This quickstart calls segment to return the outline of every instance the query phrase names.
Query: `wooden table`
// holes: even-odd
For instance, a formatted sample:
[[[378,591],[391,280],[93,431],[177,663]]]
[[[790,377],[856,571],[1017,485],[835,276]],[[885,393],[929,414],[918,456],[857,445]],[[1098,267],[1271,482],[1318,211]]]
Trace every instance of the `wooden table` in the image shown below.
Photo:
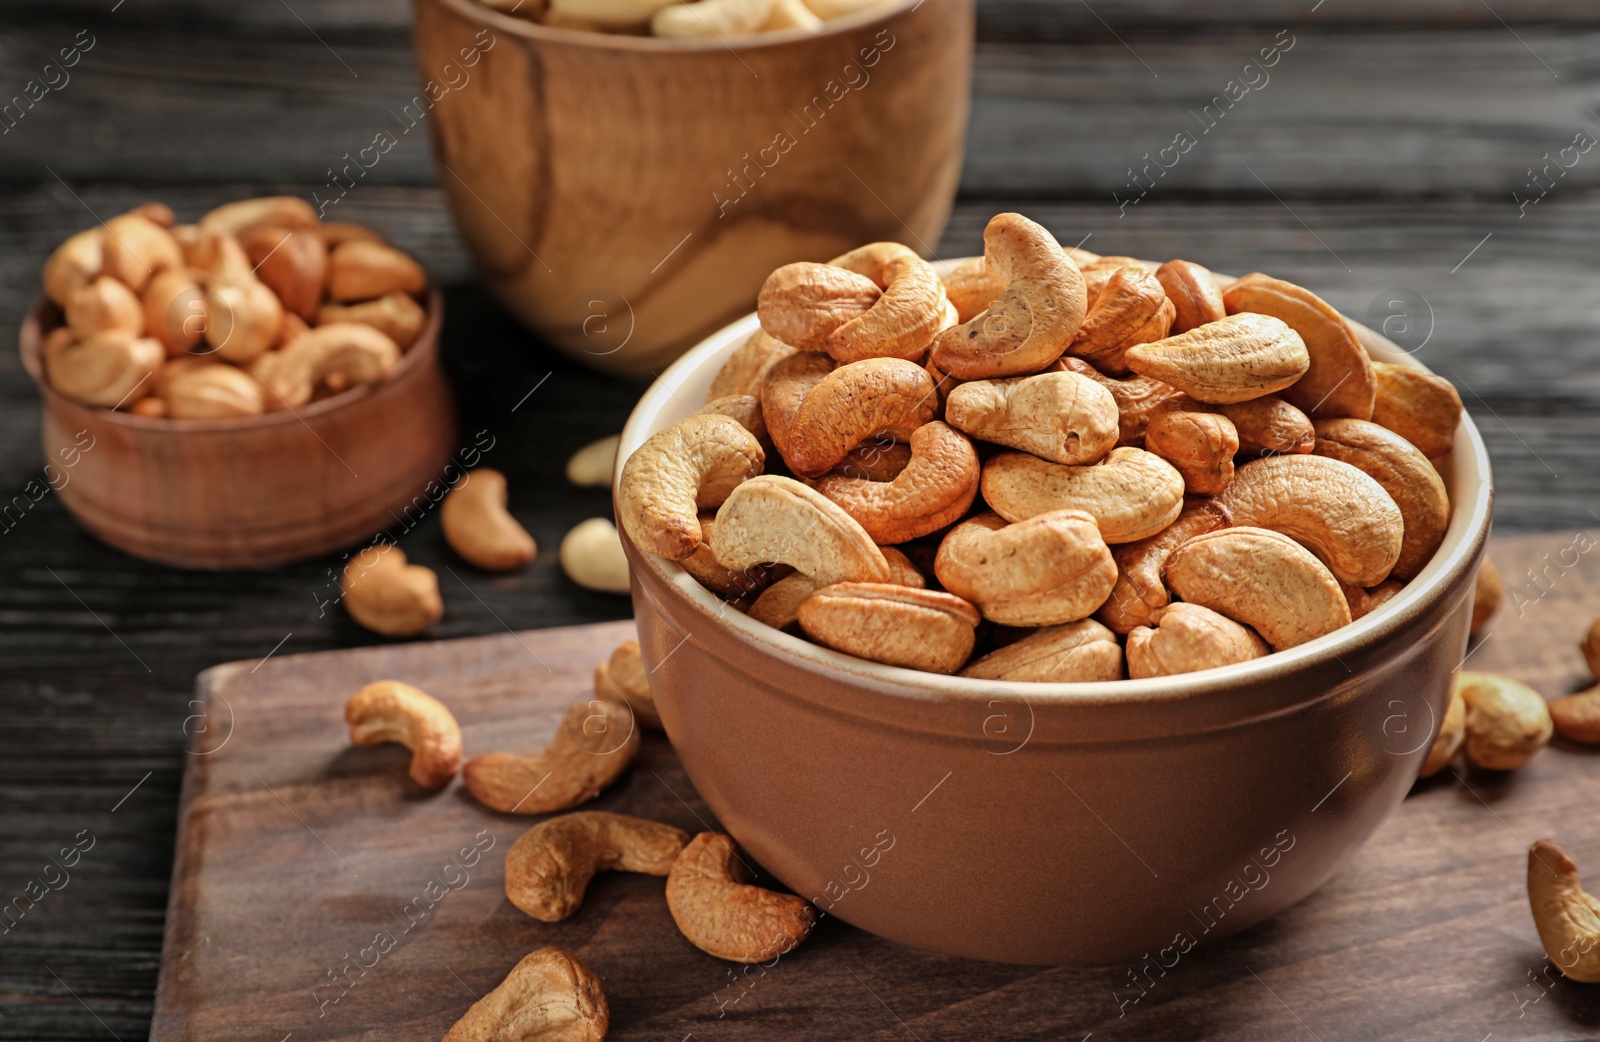
[[[1592,317],[1600,152],[1585,152],[1567,172],[1532,177],[1579,134],[1600,136],[1591,90],[1600,10],[1583,0],[1310,0],[1197,5],[1168,0],[994,0],[981,3],[974,111],[961,197],[939,254],[973,253],[991,213],[1017,207],[1092,250],[1151,256],[1185,255],[1225,270],[1265,269],[1321,289],[1334,304],[1414,345],[1420,358],[1455,380],[1489,443],[1497,468],[1499,532],[1588,526],[1600,508],[1600,470],[1591,463],[1600,428],[1600,333]],[[319,614],[337,558],[261,573],[191,574],[132,561],[80,533],[49,494],[0,524],[0,898],[9,901],[80,833],[95,840],[66,883],[0,937],[0,1039],[139,1038],[148,1031],[170,872],[174,815],[195,673],[219,661],[375,643],[338,611]],[[308,195],[416,89],[408,47],[408,10],[397,0],[303,0],[230,6],[176,0],[13,0],[0,27],[0,99],[12,99],[63,48],[78,44],[82,58],[20,117],[0,119],[0,325],[14,329],[36,294],[39,264],[65,234],[147,198],[165,199],[188,217],[226,199],[269,190]],[[624,617],[626,600],[579,590],[562,578],[552,551],[572,523],[609,511],[605,493],[567,488],[560,469],[572,448],[618,429],[640,387],[582,372],[520,330],[476,286],[441,202],[425,143],[404,139],[342,201],[340,217],[375,223],[425,260],[447,288],[445,351],[467,434],[486,429],[497,439],[487,461],[510,475],[515,509],[546,551],[526,573],[504,578],[477,573],[446,553],[432,518],[404,540],[408,554],[439,571],[447,608],[444,638]],[[14,354],[0,350],[0,491],[8,503],[39,475],[37,399]],[[1143,193],[1129,181],[1182,131],[1196,142]],[[1238,100],[1208,128],[1204,107],[1230,91]],[[1245,67],[1275,41],[1282,52],[1272,68]]]

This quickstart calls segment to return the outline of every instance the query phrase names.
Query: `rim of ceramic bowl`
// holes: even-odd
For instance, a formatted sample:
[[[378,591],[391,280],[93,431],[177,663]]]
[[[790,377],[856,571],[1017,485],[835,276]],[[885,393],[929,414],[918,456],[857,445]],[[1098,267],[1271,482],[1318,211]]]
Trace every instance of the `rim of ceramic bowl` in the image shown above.
[[[254,416],[225,419],[173,419],[144,417],[119,409],[109,409],[80,402],[59,392],[43,377],[42,350],[47,333],[45,320],[59,316],[59,307],[43,297],[25,317],[19,336],[19,351],[23,366],[41,394],[53,407],[88,410],[101,415],[106,422],[148,432],[229,432],[258,429],[288,423],[302,422],[348,407],[375,394],[424,365],[436,354],[443,315],[443,297],[437,286],[429,284],[425,325],[394,367],[378,379],[295,409],[286,408]],[[51,332],[60,324],[59,320],[48,328]]]
[[[604,50],[640,52],[654,54],[689,53],[724,50],[736,53],[824,39],[888,21],[900,14],[921,6],[928,0],[895,0],[828,21],[817,31],[794,29],[751,33],[733,38],[714,36],[706,38],[666,38],[609,33],[579,29],[554,27],[508,15],[475,0],[435,0],[441,5],[480,23],[535,41]]]
[[[1248,684],[1285,679],[1297,673],[1342,662],[1341,657],[1389,639],[1426,610],[1474,564],[1487,537],[1494,490],[1486,449],[1472,420],[1464,411],[1452,451],[1455,473],[1446,481],[1451,493],[1451,519],[1444,540],[1426,566],[1397,595],[1366,616],[1311,642],[1242,663],[1160,678],[1077,683],[996,681],[937,674],[872,662],[825,648],[726,609],[726,604],[692,578],[678,563],[648,554],[629,544],[634,564],[650,569],[666,585],[669,595],[762,654],[774,655],[791,665],[822,672],[890,700],[951,701],[975,707],[992,702],[997,692],[1044,704],[1096,708],[1123,708],[1189,702]],[[623,429],[613,481],[614,498],[624,461],[648,436],[664,426],[661,416],[690,411],[677,391],[694,374],[721,361],[760,326],[754,312],[726,326],[686,352],[645,391]],[[1430,371],[1388,339],[1350,319],[1360,341],[1377,360],[1395,362],[1424,371]],[[1308,695],[1291,691],[1246,717],[1277,712],[1333,694],[1342,685]],[[934,264],[941,274],[963,261],[957,259]],[[1247,722],[1238,716],[1225,721],[1227,726]]]

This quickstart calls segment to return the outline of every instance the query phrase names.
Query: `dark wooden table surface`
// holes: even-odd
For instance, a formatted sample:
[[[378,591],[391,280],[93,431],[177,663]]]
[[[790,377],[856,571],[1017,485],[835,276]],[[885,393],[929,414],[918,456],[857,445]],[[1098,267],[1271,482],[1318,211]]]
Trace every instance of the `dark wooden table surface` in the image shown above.
[[[1239,0],[1212,6],[1169,0],[980,0],[975,103],[961,194],[940,254],[977,252],[988,216],[1015,207],[1098,252],[1191,257],[1223,270],[1264,269],[1315,287],[1350,314],[1381,326],[1458,384],[1496,463],[1498,532],[1583,527],[1600,520],[1600,334],[1593,281],[1600,254],[1600,154],[1582,147],[1600,138],[1600,8],[1586,0]],[[341,613],[318,614],[334,558],[260,573],[189,574],[136,561],[94,542],[47,496],[0,532],[0,901],[12,901],[58,849],[87,834],[96,843],[64,883],[0,936],[0,1039],[143,1038],[151,1017],[185,740],[195,673],[216,662],[374,643]],[[0,102],[47,84],[24,116],[0,122],[0,328],[15,328],[37,292],[39,264],[65,234],[148,198],[164,199],[189,218],[221,201],[264,191],[308,194],[414,90],[406,8],[399,0],[285,0],[238,5],[180,0],[10,0],[0,21]],[[491,578],[449,557],[431,520],[403,542],[408,554],[440,571],[447,609],[439,637],[621,618],[627,601],[578,589],[561,577],[553,550],[567,527],[609,509],[605,493],[567,488],[560,471],[570,450],[619,428],[641,386],[585,373],[518,328],[476,285],[440,199],[426,143],[413,137],[397,145],[341,203],[341,217],[375,223],[426,262],[447,288],[446,356],[467,431],[490,430],[498,440],[491,462],[510,476],[515,510],[546,551],[525,574]],[[14,353],[0,350],[0,492],[7,502],[40,474],[37,398]],[[1183,132],[1195,141],[1143,194],[1130,178]],[[1229,91],[1238,100],[1213,127],[1196,114]],[[76,42],[82,58],[62,76],[44,65]],[[1260,69],[1256,55],[1276,42],[1277,64]]]

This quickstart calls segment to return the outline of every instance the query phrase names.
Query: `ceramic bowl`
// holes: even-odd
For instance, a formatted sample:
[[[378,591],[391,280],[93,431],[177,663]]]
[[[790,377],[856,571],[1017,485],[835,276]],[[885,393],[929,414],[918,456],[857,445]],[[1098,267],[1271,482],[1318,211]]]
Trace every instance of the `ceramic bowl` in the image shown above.
[[[845,656],[762,625],[725,606],[674,563],[642,553],[624,538],[644,659],[653,674],[663,724],[692,782],[731,835],[777,879],[827,913],[894,941],[951,955],[1025,964],[1172,963],[1194,946],[1244,929],[1298,902],[1330,878],[1405,796],[1437,730],[1468,639],[1474,579],[1489,531],[1492,491],[1486,450],[1470,419],[1463,419],[1452,453],[1440,463],[1454,504],[1447,536],[1429,564],[1396,598],[1354,624],[1300,647],[1229,667],[1161,679],[1081,684],[996,683],[910,671]],[[640,401],[623,434],[620,459],[700,403],[721,362],[758,326],[753,314],[708,338],[665,372]],[[1415,361],[1383,337],[1357,329],[1374,358],[1415,366]]]

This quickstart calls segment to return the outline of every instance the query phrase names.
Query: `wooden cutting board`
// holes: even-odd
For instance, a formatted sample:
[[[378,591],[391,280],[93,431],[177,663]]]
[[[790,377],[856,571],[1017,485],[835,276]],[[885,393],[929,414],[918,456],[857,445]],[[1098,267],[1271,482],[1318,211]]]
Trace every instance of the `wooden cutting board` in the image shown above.
[[[1539,836],[1560,835],[1600,887],[1600,766],[1595,752],[1558,741],[1522,770],[1505,775],[1462,769],[1421,784],[1345,870],[1303,904],[1239,936],[1179,956],[1177,963],[1046,970],[977,963],[914,951],[825,918],[808,943],[770,967],[737,968],[693,949],[674,929],[658,878],[609,873],[596,879],[579,914],[557,925],[533,921],[509,904],[502,891],[503,852],[535,819],[496,814],[476,804],[459,785],[428,795],[407,781],[404,748],[348,746],[341,710],[347,697],[367,681],[389,677],[417,684],[455,709],[468,753],[542,747],[565,707],[589,692],[593,666],[632,631],[629,622],[435,643],[407,644],[222,665],[200,676],[152,1040],[436,1039],[528,951],[551,944],[571,951],[603,979],[615,1039],[1008,1039],[1070,1040],[1339,1039],[1463,1042],[1594,1039],[1600,1032],[1600,987],[1570,983],[1546,963],[1525,903],[1525,847]],[[1600,534],[1573,533],[1495,540],[1492,551],[1507,580],[1508,601],[1469,654],[1467,667],[1508,672],[1554,698],[1590,683],[1575,644],[1600,604]],[[692,832],[715,826],[661,735],[647,732],[638,762],[590,807],[662,819]]]

